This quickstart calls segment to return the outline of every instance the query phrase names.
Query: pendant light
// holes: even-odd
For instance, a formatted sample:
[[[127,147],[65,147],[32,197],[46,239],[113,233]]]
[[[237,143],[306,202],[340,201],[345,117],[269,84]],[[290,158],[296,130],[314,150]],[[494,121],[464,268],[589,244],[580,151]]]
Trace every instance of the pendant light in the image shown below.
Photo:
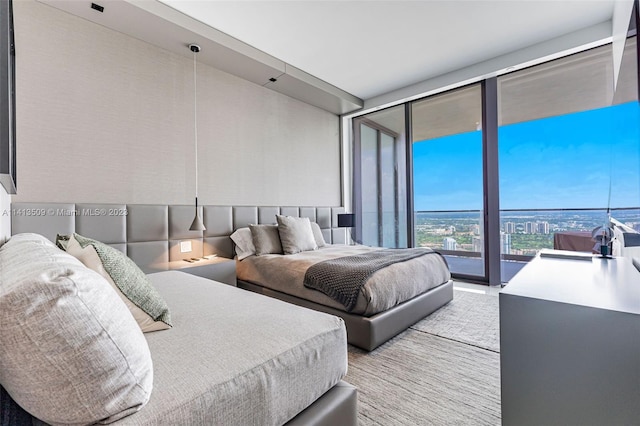
[[[195,184],[196,182],[195,191],[195,217],[189,229],[191,231],[202,231],[206,230],[198,210],[198,151],[197,128],[197,92],[196,55],[201,50],[199,46],[195,44],[191,44],[187,47],[193,52],[194,70],[194,134],[195,156]]]

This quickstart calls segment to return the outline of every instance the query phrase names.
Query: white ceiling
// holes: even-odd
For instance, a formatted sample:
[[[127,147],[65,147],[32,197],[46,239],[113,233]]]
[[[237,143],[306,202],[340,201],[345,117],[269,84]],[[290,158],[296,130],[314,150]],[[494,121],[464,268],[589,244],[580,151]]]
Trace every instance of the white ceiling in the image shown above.
[[[427,0],[402,1],[329,0],[249,1],[160,0],[164,3],[185,14],[246,43],[360,98],[366,99],[462,68],[612,19],[614,0]]]

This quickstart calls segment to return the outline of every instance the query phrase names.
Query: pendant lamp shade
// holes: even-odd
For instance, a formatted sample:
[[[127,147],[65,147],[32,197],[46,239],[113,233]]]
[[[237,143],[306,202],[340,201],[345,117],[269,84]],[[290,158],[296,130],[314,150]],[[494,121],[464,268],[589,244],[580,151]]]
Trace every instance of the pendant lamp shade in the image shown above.
[[[194,135],[195,157],[195,181],[196,185],[195,198],[195,214],[194,219],[189,229],[191,231],[202,231],[206,230],[198,209],[198,151],[197,128],[197,93],[196,54],[200,51],[200,47],[195,44],[190,44],[189,49],[193,52],[194,70]]]
[[[197,198],[196,196],[195,205],[195,215],[194,220],[193,220],[189,229],[191,231],[202,231],[206,230],[206,227],[205,227],[201,217],[198,210],[198,205]]]

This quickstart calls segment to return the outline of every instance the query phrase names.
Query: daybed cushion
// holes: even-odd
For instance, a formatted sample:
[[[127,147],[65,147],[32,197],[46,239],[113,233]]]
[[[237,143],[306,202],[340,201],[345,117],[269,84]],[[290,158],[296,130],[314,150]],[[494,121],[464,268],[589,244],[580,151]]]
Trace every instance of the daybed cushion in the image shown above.
[[[282,425],[331,388],[347,373],[346,333],[342,319],[300,307],[178,271],[166,271],[149,275],[150,280],[172,307],[173,329],[146,335],[153,356],[155,372],[154,392],[148,405],[141,411],[120,421],[118,425],[232,425],[252,426]]]
[[[139,410],[150,398],[153,380],[153,367],[147,342],[126,306],[103,277],[83,265],[72,256],[60,250],[44,237],[34,234],[18,234],[0,248],[0,383],[17,403],[34,416],[52,425],[110,422]]]
[[[276,219],[278,224],[278,231],[282,247],[284,254],[294,254],[304,251],[315,250],[319,247],[317,246],[309,218],[305,217],[297,217],[276,215]]]
[[[169,307],[148,280],[147,276],[137,267],[134,262],[121,252],[114,248],[92,239],[81,236],[77,234],[73,234],[67,237],[66,244],[61,244],[60,236],[58,236],[58,245],[80,261],[87,267],[103,276],[121,298],[134,317],[139,326],[144,333],[167,329],[171,327]]]

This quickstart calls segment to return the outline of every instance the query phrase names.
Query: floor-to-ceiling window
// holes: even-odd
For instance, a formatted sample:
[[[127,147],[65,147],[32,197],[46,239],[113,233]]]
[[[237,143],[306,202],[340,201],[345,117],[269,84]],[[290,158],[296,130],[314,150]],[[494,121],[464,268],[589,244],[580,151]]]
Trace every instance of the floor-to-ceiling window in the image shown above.
[[[411,107],[414,219],[415,245],[433,248],[445,254],[452,272],[473,277],[485,277],[484,258],[483,183],[482,92],[480,83],[427,98],[413,103]]]
[[[589,248],[591,230],[605,221],[608,208],[614,217],[640,231],[640,107],[638,100],[637,37],[628,37],[617,84],[614,88],[611,45],[605,45],[484,81],[362,116],[354,121],[354,211],[359,218],[358,229],[363,244],[397,247],[408,245],[432,247],[446,254],[454,275],[492,282],[498,269],[498,280],[507,281],[541,248],[558,248],[558,238],[567,236]],[[500,209],[488,200],[499,196]]]
[[[509,74],[498,77],[500,190],[502,249],[503,267],[511,259],[534,255],[542,248],[575,249],[590,249],[592,229],[605,223],[608,208],[614,208],[613,215],[625,222],[640,223],[637,207],[640,193],[639,158],[639,115],[635,36],[628,41],[617,87],[614,91],[611,45],[606,45]]]

